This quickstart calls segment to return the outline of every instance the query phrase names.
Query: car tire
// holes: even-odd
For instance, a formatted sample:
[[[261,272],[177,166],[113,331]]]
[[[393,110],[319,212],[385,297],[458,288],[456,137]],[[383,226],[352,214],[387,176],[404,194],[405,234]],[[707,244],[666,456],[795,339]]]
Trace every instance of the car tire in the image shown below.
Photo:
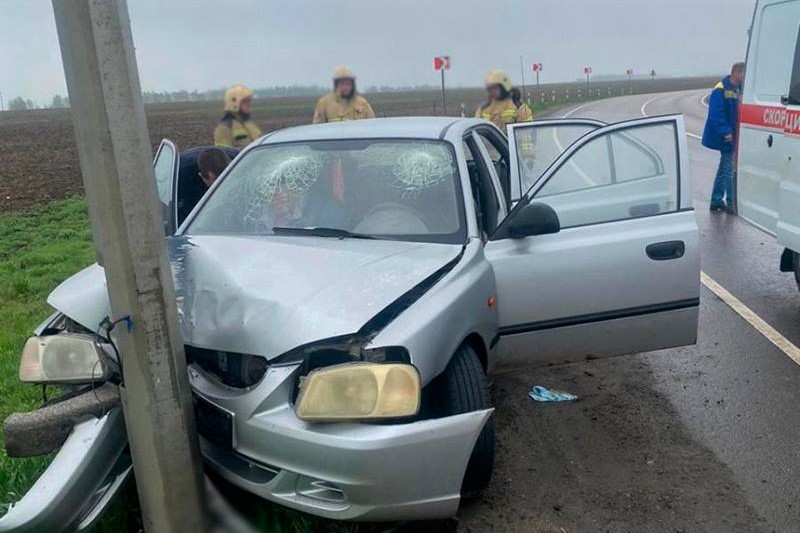
[[[796,252],[793,252],[793,270],[796,283],[799,291],[800,289],[800,253]]]
[[[444,373],[444,399],[449,416],[491,408],[491,402],[487,378],[476,352],[471,346],[464,344],[455,352]],[[461,496],[468,499],[477,497],[489,485],[494,463],[494,419],[490,416],[476,442],[465,472],[461,490]]]

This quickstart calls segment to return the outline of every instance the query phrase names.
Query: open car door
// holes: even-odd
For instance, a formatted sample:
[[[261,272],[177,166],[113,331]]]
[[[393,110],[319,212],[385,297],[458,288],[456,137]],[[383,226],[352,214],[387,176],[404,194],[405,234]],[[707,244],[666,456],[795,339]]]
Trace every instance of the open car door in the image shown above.
[[[698,231],[693,212],[683,118],[667,115],[594,128],[570,145],[563,141],[576,126],[569,121],[547,124],[549,131],[534,123],[516,125],[510,132],[517,163],[512,166],[511,180],[533,183],[489,240],[485,252],[495,271],[500,325],[500,360],[563,362],[659,349],[695,343],[699,301],[699,270]],[[551,136],[553,148],[565,147],[544,172],[536,176],[542,143],[534,143],[533,151],[526,152],[522,142],[533,133]]]
[[[162,213],[162,217],[165,235],[172,235],[177,227],[177,215],[176,194],[179,154],[176,145],[168,139],[161,140],[161,142],[153,162],[157,193]]]

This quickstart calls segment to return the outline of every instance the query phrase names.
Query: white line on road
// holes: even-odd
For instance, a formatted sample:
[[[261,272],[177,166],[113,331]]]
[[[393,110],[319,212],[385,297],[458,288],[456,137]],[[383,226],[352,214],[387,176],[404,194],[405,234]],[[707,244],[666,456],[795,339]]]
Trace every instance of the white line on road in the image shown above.
[[[704,285],[722,300],[741,317],[745,320],[767,339],[796,363],[800,365],[800,349],[771,326],[737,298],[704,272],[701,272],[701,280]]]
[[[561,117],[563,118],[567,118],[574,113],[596,102],[589,102],[576,107],[569,111]]]
[[[715,294],[735,312],[774,345],[788,356],[791,360],[800,366],[800,349],[785,337],[706,273],[701,270],[701,283]],[[646,110],[647,106],[662,96],[657,96],[644,103],[640,109],[642,116],[648,117]],[[686,135],[698,139],[702,138],[698,135],[686,131]],[[703,104],[703,98],[699,101]]]

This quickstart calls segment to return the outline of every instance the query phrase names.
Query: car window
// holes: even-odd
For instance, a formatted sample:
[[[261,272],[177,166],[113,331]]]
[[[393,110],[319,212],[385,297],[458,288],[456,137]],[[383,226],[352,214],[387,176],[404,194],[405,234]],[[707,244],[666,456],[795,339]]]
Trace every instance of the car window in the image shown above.
[[[753,71],[749,76],[754,82],[753,93],[758,101],[779,104],[781,96],[788,93],[792,71],[792,65],[787,59],[793,56],[796,42],[788,36],[796,37],[800,15],[800,2],[784,2],[764,6],[761,17],[759,30],[753,58],[747,68]]]
[[[154,173],[156,181],[157,192],[160,202],[167,206],[172,202],[173,188],[174,168],[176,156],[174,146],[170,143],[166,142],[162,144],[154,164]]]
[[[580,137],[593,130],[597,126],[578,124],[563,124],[563,125],[519,127],[513,129],[520,182],[520,189],[523,193],[531,188],[538,180],[544,172],[561,154],[568,147]]]
[[[614,134],[609,136],[613,153],[614,171],[611,176],[613,181],[626,181],[654,176],[661,174],[663,165],[660,157],[656,151],[648,148],[653,145],[658,145],[660,132],[657,128],[638,130],[635,135],[621,134]]]
[[[800,28],[798,28],[793,59],[793,64],[790,88],[789,93],[789,103],[793,105],[800,105]]]
[[[273,228],[334,228],[381,238],[430,242],[462,243],[466,237],[455,156],[451,145],[440,141],[414,140],[337,140],[262,146],[248,153],[233,167],[213,191],[188,228],[189,234],[274,234]]]
[[[679,177],[677,139],[674,125],[653,124],[612,131],[589,141],[574,152],[550,177],[534,195],[536,201],[546,203],[556,211],[563,228],[662,214],[677,211]]]

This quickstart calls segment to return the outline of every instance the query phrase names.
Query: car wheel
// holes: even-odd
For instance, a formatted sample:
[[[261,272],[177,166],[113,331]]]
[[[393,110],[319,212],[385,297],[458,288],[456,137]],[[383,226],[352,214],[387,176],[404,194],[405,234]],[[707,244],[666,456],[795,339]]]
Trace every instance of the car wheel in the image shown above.
[[[490,408],[491,404],[488,382],[478,357],[473,348],[465,344],[455,352],[444,373],[444,399],[449,416]],[[468,464],[462,484],[461,494],[463,498],[473,498],[478,496],[489,484],[493,468],[494,458],[494,428],[493,417],[490,417],[477,440]]]
[[[799,291],[800,289],[800,253],[796,252],[793,252],[793,269],[795,280]]]

